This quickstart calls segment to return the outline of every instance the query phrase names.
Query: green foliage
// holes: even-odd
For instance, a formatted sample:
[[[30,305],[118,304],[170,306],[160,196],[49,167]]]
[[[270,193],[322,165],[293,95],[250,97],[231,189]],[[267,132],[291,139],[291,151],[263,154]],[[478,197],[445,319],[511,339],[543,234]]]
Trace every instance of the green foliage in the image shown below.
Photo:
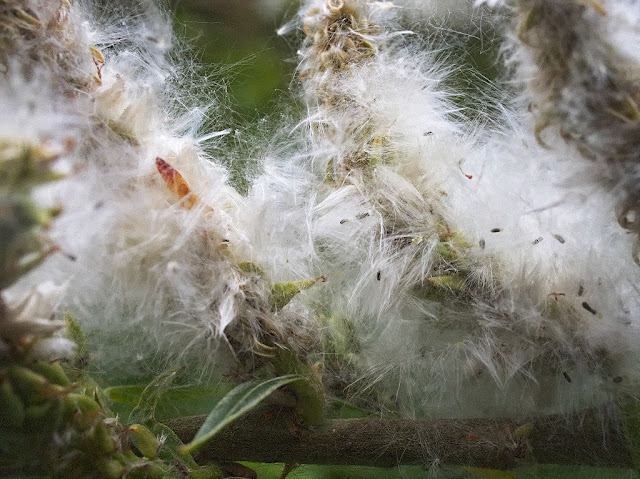
[[[177,369],[172,369],[162,373],[155,378],[144,388],[139,397],[137,406],[131,412],[128,419],[128,423],[145,423],[155,420],[155,410],[159,400],[169,389],[175,378],[177,373]]]
[[[205,6],[185,1],[176,12],[177,28],[183,32],[189,41],[199,49],[201,61],[207,65],[215,65],[225,73],[225,78],[220,80],[228,83],[227,90],[238,119],[257,118],[269,112],[278,91],[287,89],[293,69],[293,65],[289,66],[285,61],[291,53],[283,40],[278,38],[275,25],[262,19],[259,10],[250,2],[232,2],[218,5],[214,1]]]
[[[181,385],[175,386],[166,391],[157,401],[155,412],[155,419],[160,421],[177,417],[206,414],[233,388],[229,384],[222,383],[215,386],[189,386]],[[140,397],[145,386],[136,385],[106,387],[105,392],[112,402],[112,409],[122,417],[127,417],[138,403]]]
[[[80,370],[83,370],[89,359],[89,347],[85,336],[80,326],[71,314],[66,313],[64,318],[67,328],[66,327],[67,337],[76,344],[75,356],[72,362],[75,367]]]
[[[152,477],[153,470],[162,470],[166,473],[164,477],[177,477],[168,465],[160,461],[152,462],[147,458],[136,456],[122,440],[124,429],[104,406],[104,399],[94,382],[82,375],[73,383],[64,368],[59,362],[37,362],[20,364],[12,363],[5,367],[0,367],[0,475],[11,477],[15,474],[31,474],[55,478],[79,477],[86,478]]]
[[[245,413],[252,409],[279,388],[292,382],[304,380],[303,376],[289,375],[257,382],[250,382],[242,384],[226,395],[214,408],[208,416],[204,423],[191,442],[181,449],[186,453],[192,453],[201,447],[223,428]]]
[[[639,479],[639,475],[624,469],[547,465],[538,465],[523,467],[513,471],[501,471],[485,469],[446,466],[440,467],[435,463],[430,466],[400,466],[392,468],[380,468],[364,466],[341,466],[301,465],[288,475],[287,479],[429,479],[433,478],[442,479]],[[276,463],[272,464],[242,462],[248,467],[256,471],[258,479],[281,479],[285,465]]]
[[[276,283],[271,288],[271,303],[274,310],[280,310],[285,306],[299,293],[303,290],[312,287],[319,279],[314,278],[312,279],[307,279],[299,281]]]
[[[635,468],[640,472],[640,400],[636,396],[629,394],[621,394],[619,397],[619,403],[622,415],[624,431],[627,439]]]
[[[179,474],[183,469],[196,471],[200,469],[198,465],[194,460],[189,451],[185,450],[182,442],[171,429],[157,421],[155,416],[157,407],[160,400],[170,389],[177,373],[175,368],[162,373],[155,378],[141,392],[137,406],[131,412],[127,421],[134,429],[132,433],[136,440],[138,445],[148,452],[152,447],[153,437],[159,442],[153,455],[164,464],[172,464],[176,469],[174,474]],[[207,477],[220,477],[220,472],[216,469],[212,469]],[[161,447],[159,438],[163,438]]]
[[[0,290],[9,286],[44,260],[48,253],[41,233],[58,211],[37,207],[30,197],[30,191],[35,186],[59,179],[60,175],[52,173],[49,167],[51,162],[57,158],[57,154],[38,144],[23,143],[17,140],[0,138]]]

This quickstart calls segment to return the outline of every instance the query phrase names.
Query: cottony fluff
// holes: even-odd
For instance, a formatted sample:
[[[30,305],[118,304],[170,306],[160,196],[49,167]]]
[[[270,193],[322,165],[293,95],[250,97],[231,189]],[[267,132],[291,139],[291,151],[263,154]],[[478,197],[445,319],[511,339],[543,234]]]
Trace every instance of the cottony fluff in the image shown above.
[[[217,136],[210,132],[199,140],[196,136],[205,108],[182,111],[189,103],[188,62],[174,64],[169,57],[176,51],[170,25],[163,12],[149,2],[127,5],[127,15],[115,4],[100,8],[87,2],[53,4],[34,0],[25,5],[4,2],[10,22],[2,59],[7,80],[1,108],[13,109],[5,114],[2,133],[26,143],[60,143],[65,147],[57,168],[67,173],[67,179],[37,193],[40,199],[62,209],[63,213],[47,234],[61,254],[54,255],[27,283],[43,277],[69,281],[68,293],[59,310],[70,312],[82,326],[92,349],[91,363],[99,370],[126,377],[149,373],[171,365],[190,365],[186,373],[194,378],[221,375],[233,367],[243,374],[284,344],[282,325],[288,323],[284,312],[277,317],[271,301],[270,285],[251,265],[251,247],[233,219],[244,200],[226,182],[227,172],[206,156],[198,143]]]
[[[255,195],[263,200],[261,234],[282,246],[263,246],[264,256],[276,271],[300,272],[302,258],[309,274],[326,276],[326,284],[302,294],[299,300],[315,311],[325,332],[326,384],[337,392],[345,389],[367,405],[427,415],[484,415],[558,411],[601,402],[621,387],[636,387],[639,300],[636,287],[640,272],[631,257],[632,240],[612,215],[619,194],[590,177],[584,179],[585,162],[571,146],[556,142],[551,150],[538,142],[526,109],[505,110],[500,131],[461,123],[439,84],[446,71],[396,26],[387,2],[308,0],[299,14],[305,36],[298,76],[308,113],[295,130],[305,132],[307,151],[289,160],[274,159],[256,184]],[[287,188],[276,176],[311,170],[314,178],[302,175]]]
[[[71,279],[62,308],[72,313],[85,330],[99,368],[131,376],[179,363],[193,376],[207,377],[233,371],[242,378],[304,370],[301,364],[323,363],[323,384],[329,393],[379,410],[406,414],[457,417],[556,412],[602,403],[622,389],[636,389],[640,267],[633,261],[635,189],[636,60],[637,21],[627,1],[587,2],[519,1],[520,24],[509,45],[517,83],[523,85],[522,101],[504,106],[499,128],[466,122],[442,85],[448,72],[424,43],[399,26],[392,3],[361,0],[307,0],[295,22],[304,33],[295,85],[306,106],[306,115],[283,128],[285,144],[262,162],[263,170],[245,198],[226,184],[227,172],[204,153],[197,137],[202,110],[187,115],[183,66],[170,61],[174,40],[163,13],[147,3],[128,7],[129,14],[64,2],[58,5],[32,0],[26,6],[6,1],[0,5],[17,16],[2,45],[3,109],[10,108],[17,120],[2,115],[2,133],[28,143],[57,145],[66,180],[39,192],[39,199],[62,206],[63,213],[47,234],[60,250],[31,278]],[[625,19],[624,29],[613,29],[610,18]]]

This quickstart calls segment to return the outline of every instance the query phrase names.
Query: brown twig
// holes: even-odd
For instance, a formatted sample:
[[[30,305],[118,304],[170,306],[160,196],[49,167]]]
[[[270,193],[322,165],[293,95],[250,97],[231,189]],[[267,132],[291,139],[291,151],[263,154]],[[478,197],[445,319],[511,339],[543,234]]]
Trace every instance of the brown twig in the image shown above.
[[[343,464],[385,467],[418,464],[429,466],[435,464],[461,465],[497,469],[510,469],[519,465],[534,463],[633,468],[631,456],[619,423],[590,409],[579,416],[548,416],[519,422],[507,419],[466,419],[408,420],[375,418],[328,420],[321,426],[297,437],[289,431],[284,417],[267,418],[262,410],[241,417],[222,431],[197,453],[197,460],[271,462],[311,464]],[[194,416],[169,420],[165,422],[185,442],[193,438],[206,416]]]

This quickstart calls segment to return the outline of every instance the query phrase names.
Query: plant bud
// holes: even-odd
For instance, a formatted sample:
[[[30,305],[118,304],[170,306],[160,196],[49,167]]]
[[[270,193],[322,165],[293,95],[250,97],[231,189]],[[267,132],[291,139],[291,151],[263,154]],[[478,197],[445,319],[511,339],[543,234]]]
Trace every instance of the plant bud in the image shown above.
[[[27,404],[34,404],[41,401],[55,397],[64,391],[62,387],[49,383],[45,377],[27,368],[20,366],[12,366],[8,368],[9,378],[19,394]]]
[[[64,410],[63,401],[59,399],[54,399],[43,403],[29,406],[25,410],[25,420],[24,425],[26,430],[47,434],[54,432],[61,426],[63,420]]]
[[[148,428],[139,424],[134,424],[129,426],[129,430],[133,437],[135,438],[137,446],[141,453],[148,459],[153,459],[156,457],[159,445],[157,438]]]
[[[0,428],[4,427],[19,428],[23,423],[25,415],[24,406],[19,396],[14,392],[10,382],[5,379],[0,386]]]
[[[100,452],[107,454],[113,451],[115,447],[112,439],[108,429],[104,422],[105,421],[98,421],[95,426],[91,438],[92,440]]]
[[[57,361],[51,363],[44,361],[38,361],[31,367],[34,371],[40,374],[53,384],[65,387],[69,387],[70,382],[65,372],[59,362]]]

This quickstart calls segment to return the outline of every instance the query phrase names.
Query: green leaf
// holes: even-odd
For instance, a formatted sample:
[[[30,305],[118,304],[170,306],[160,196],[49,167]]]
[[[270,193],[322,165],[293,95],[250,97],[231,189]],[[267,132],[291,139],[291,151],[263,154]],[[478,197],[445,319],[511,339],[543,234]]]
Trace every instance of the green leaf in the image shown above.
[[[492,469],[481,468],[475,467],[468,467],[466,466],[461,468],[470,473],[473,478],[482,479],[516,479],[516,476],[512,472],[508,471]]]
[[[158,457],[166,462],[173,462],[177,461],[185,465],[190,469],[194,469],[198,467],[190,453],[180,451],[185,446],[178,437],[170,428],[163,424],[153,421],[148,421],[146,425],[157,437],[163,437],[162,446],[158,452]]]
[[[125,404],[137,405],[145,386],[131,385],[127,385],[125,386],[114,386],[105,388],[105,392],[112,401]]]
[[[379,415],[379,413],[362,408],[337,398],[331,398],[329,405],[328,416],[332,419],[346,419],[361,418],[374,417]]]
[[[157,402],[155,412],[155,420],[160,421],[177,417],[207,414],[233,387],[226,383],[222,383],[215,386],[174,386],[167,390]],[[128,385],[124,386],[113,386],[105,389],[105,392],[113,403],[113,408],[123,417],[128,417],[131,411],[138,403],[145,386],[141,385]]]
[[[301,291],[309,288],[315,284],[320,278],[313,278],[299,281],[278,283],[272,285],[271,290],[271,304],[274,310],[280,310],[290,302],[293,298],[296,295]]]
[[[83,331],[75,319],[70,313],[66,313],[64,317],[67,327],[67,331],[66,329],[68,339],[72,340],[77,346],[75,351],[73,363],[76,368],[83,370],[89,358],[89,349],[87,341]]]
[[[245,413],[252,409],[277,389],[287,384],[297,381],[304,380],[304,376],[294,375],[288,375],[263,381],[245,383],[238,386],[225,396],[213,409],[191,442],[182,448],[181,452],[192,453],[201,447],[223,428]]]
[[[640,470],[640,399],[633,395],[625,393],[621,393],[618,397],[618,401],[622,415],[623,427],[634,465],[636,470]]]
[[[162,373],[143,389],[140,394],[138,404],[131,412],[128,419],[128,424],[138,423],[147,427],[158,438],[163,437],[162,444],[158,451],[158,457],[164,461],[181,463],[191,469],[198,467],[189,453],[180,449],[185,447],[175,433],[168,427],[156,421],[155,416],[156,408],[161,398],[169,391],[177,373],[177,369],[172,369]],[[115,387],[115,395],[120,394],[121,399],[130,399],[127,393],[135,393],[135,387],[128,389],[124,387],[119,389]]]
[[[138,404],[131,412],[128,419],[129,424],[139,423],[147,425],[149,421],[155,422],[155,409],[162,395],[165,394],[173,382],[177,373],[177,369],[172,369],[162,373],[153,380],[142,392],[139,399]]]

